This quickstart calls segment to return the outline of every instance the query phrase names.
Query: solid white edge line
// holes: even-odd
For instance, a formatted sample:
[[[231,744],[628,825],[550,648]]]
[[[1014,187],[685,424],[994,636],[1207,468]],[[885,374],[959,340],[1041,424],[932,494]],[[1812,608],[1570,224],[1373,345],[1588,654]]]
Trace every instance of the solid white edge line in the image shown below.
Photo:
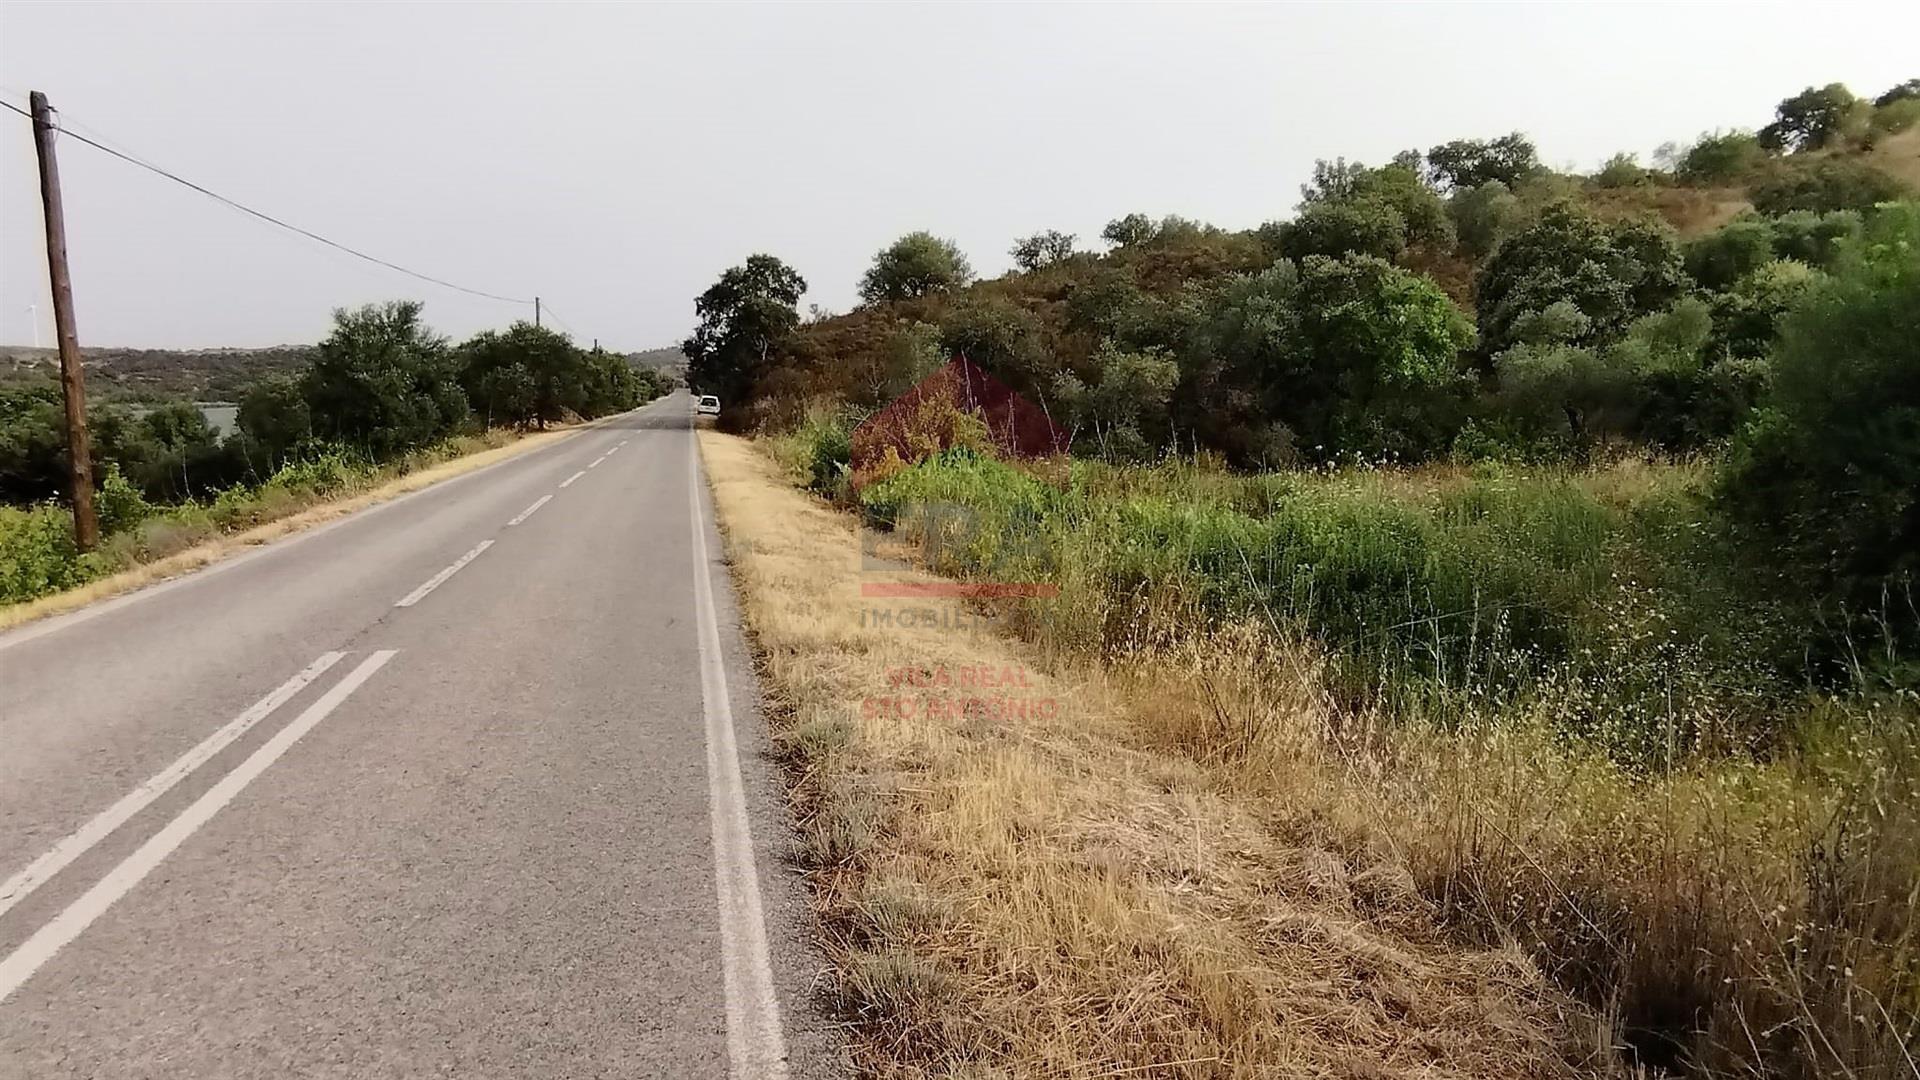
[[[42,966],[138,884],[164,860],[394,656],[394,650],[382,650],[371,655],[114,868],[99,881],[0,962],[0,1003],[12,995]]]
[[[0,886],[0,916],[4,914],[111,833],[260,722],[344,657],[343,652],[327,652],[246,710],[63,839]]]
[[[584,469],[576,472],[558,485],[562,489],[566,488],[586,474]]]
[[[746,810],[736,737],[714,607],[709,557],[700,498],[700,464],[697,436],[689,427],[689,487],[695,563],[694,587],[707,751],[716,888],[720,920],[730,1074],[734,1080],[784,1080],[788,1075],[786,1046],[772,972],[749,819]]]
[[[554,497],[551,493],[542,496],[520,513],[506,523],[509,527],[519,525],[530,517]]]
[[[490,539],[482,542],[394,604],[395,607],[412,607],[471,562],[492,545],[494,541]]]

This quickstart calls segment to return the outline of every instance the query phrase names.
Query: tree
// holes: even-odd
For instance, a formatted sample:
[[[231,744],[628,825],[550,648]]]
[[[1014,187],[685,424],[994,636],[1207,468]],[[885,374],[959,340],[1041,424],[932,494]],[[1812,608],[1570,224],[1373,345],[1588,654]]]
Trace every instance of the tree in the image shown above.
[[[1808,159],[1791,158],[1779,161],[1749,190],[1756,209],[1765,214],[1783,214],[1795,210],[1825,211],[1848,210],[1869,210],[1877,204],[1910,196],[1913,191],[1895,177],[1857,158],[1824,156]]]
[[[1474,340],[1465,316],[1432,280],[1363,255],[1336,259],[1315,256],[1301,261],[1298,297],[1301,339],[1315,371],[1314,381],[1329,386],[1326,445],[1350,452],[1418,457],[1438,448],[1448,427],[1443,412],[1453,394],[1464,386],[1459,356]],[[1310,434],[1311,426],[1302,420],[1294,430]]]
[[[1912,100],[1920,100],[1920,78],[1913,78],[1896,85],[1874,99],[1874,105],[1878,108],[1885,108],[1901,101]]]
[[[1804,263],[1783,259],[1766,262],[1733,282],[1725,291],[1712,297],[1715,351],[1720,357],[1761,361],[1769,355],[1776,337],[1778,323],[1818,279],[1820,275]]]
[[[345,442],[379,458],[432,442],[454,432],[469,416],[467,401],[457,381],[452,354],[444,339],[420,322],[421,303],[413,301],[396,301],[334,311],[334,330],[319,346],[302,382],[303,391],[315,433],[323,438]]]
[[[1920,125],[1920,97],[1901,97],[1874,109],[1869,126],[1868,144],[1882,136],[1900,133]]]
[[[1339,256],[1350,253],[1369,255],[1389,259],[1397,257],[1407,246],[1407,221],[1394,207],[1377,200],[1363,199],[1340,199],[1309,203],[1294,221],[1280,225],[1277,231],[1280,255],[1295,260],[1311,255]]]
[[[1025,271],[1034,271],[1065,260],[1074,254],[1075,235],[1052,230],[1046,230],[1018,240],[1009,251],[1016,265]]]
[[[1788,212],[1771,220],[1774,237],[1774,254],[1777,258],[1793,260],[1811,267],[1825,269],[1835,265],[1844,249],[1861,237],[1864,226],[1863,214],[1854,210],[1839,210],[1822,213],[1801,210]]]
[[[1464,383],[1457,359],[1473,335],[1462,314],[1432,281],[1367,255],[1337,258],[1310,255],[1297,266],[1285,261],[1258,275],[1237,275],[1196,297],[1180,355],[1182,382],[1177,398],[1182,420],[1238,460],[1254,463],[1291,453],[1294,446],[1319,459],[1346,452],[1419,456],[1436,449],[1448,435],[1447,413]]]
[[[584,417],[596,417],[631,409],[658,395],[655,373],[638,371],[627,357],[597,348],[580,352],[580,380],[574,410]]]
[[[697,391],[719,395],[729,408],[748,392],[766,366],[770,352],[799,325],[798,300],[806,289],[806,281],[777,257],[756,253],[740,266],[729,269],[695,301],[699,324],[681,348],[689,360],[689,381]]]
[[[1677,449],[1698,444],[1703,433],[1691,427],[1702,392],[1703,355],[1714,326],[1707,303],[1687,297],[1669,309],[1638,318],[1620,339],[1600,347],[1573,344],[1583,336],[1588,318],[1568,301],[1561,301],[1522,320],[1518,342],[1495,356],[1496,402],[1514,424],[1538,438],[1583,452],[1594,440],[1610,437],[1638,437]]]
[[[1410,245],[1419,244],[1448,249],[1454,242],[1454,228],[1437,193],[1424,182],[1417,168],[1402,162],[1375,169],[1340,159],[1332,163],[1322,160],[1316,163],[1313,180],[1302,188],[1301,212],[1295,221],[1276,227],[1280,253],[1296,260],[1312,253],[1333,256],[1356,253],[1392,259]]]
[[[1302,205],[1353,198],[1359,194],[1359,188],[1369,169],[1360,162],[1349,163],[1342,157],[1331,162],[1317,158],[1310,181],[1302,186]]]
[[[1635,154],[1623,152],[1610,157],[1594,175],[1594,181],[1600,188],[1609,189],[1639,186],[1649,182],[1651,175],[1647,169],[1639,164]]]
[[[991,294],[966,296],[943,317],[940,324],[940,348],[945,357],[963,356],[1017,389],[1043,390],[1053,362],[1043,342],[1044,325],[1032,311],[1009,299]]]
[[[0,385],[0,501],[22,504],[60,498],[68,481],[64,417],[58,383],[51,382],[17,387]],[[95,436],[95,458],[100,459],[99,438]]]
[[[875,401],[890,401],[904,394],[923,379],[937,370],[948,360],[941,346],[939,326],[917,321],[898,325],[888,333],[882,347],[882,364],[877,385],[872,396]]]
[[[1741,179],[1758,167],[1765,157],[1759,139],[1750,132],[1734,132],[1704,134],[1679,160],[1676,170],[1678,178],[1689,183],[1727,183]]]
[[[1776,119],[1759,132],[1759,142],[1764,149],[1796,152],[1824,148],[1861,132],[1867,116],[1865,105],[1842,84],[1833,83],[1821,88],[1809,87],[1800,93],[1782,101],[1776,109]]]
[[[538,426],[562,419],[568,411],[581,416],[597,415],[603,402],[595,401],[594,370],[586,353],[575,347],[565,334],[520,320],[503,332],[483,331],[458,348],[461,386],[484,423]]]
[[[1755,215],[1743,215],[1717,230],[1688,242],[1685,246],[1684,257],[1687,271],[1701,287],[1714,291],[1725,291],[1738,280],[1774,259],[1775,227],[1771,220]]]
[[[1447,210],[1454,224],[1459,244],[1466,253],[1477,258],[1486,256],[1508,235],[1519,227],[1523,214],[1521,203],[1504,182],[1491,180],[1478,186],[1454,189],[1447,203]]]
[[[1153,239],[1158,230],[1155,222],[1145,214],[1134,212],[1109,222],[1102,230],[1102,238],[1117,247],[1127,247],[1145,243]]]
[[[1456,140],[1432,148],[1427,155],[1428,167],[1435,179],[1448,187],[1475,187],[1495,179],[1512,188],[1522,180],[1541,170],[1534,145],[1521,133],[1515,132],[1492,140]]]
[[[241,398],[235,417],[240,435],[239,449],[257,475],[270,475],[288,461],[313,435],[310,413],[299,381],[291,377],[271,377],[254,383]]]
[[[966,284],[972,279],[972,270],[966,259],[954,243],[922,230],[906,235],[878,253],[872,266],[862,278],[858,291],[863,301],[869,303],[905,300],[936,292],[950,291]]]
[[[1878,611],[1891,590],[1893,604],[1907,603],[1920,570],[1920,205],[1902,204],[1875,215],[1861,241],[1850,248],[1833,274],[1814,283],[1786,318],[1774,356],[1774,382],[1760,418],[1742,435],[1724,469],[1720,485],[1721,506],[1835,600],[1859,614]]]
[[[1908,80],[1889,89],[1874,100],[1874,106],[1869,123],[1869,141],[1883,136],[1899,133],[1920,125],[1920,78]]]
[[[1076,439],[1083,430],[1101,455],[1117,461],[1139,461],[1150,456],[1154,447],[1165,443],[1168,402],[1180,376],[1177,363],[1163,350],[1126,351],[1110,340],[1102,342],[1092,357],[1093,381],[1084,382],[1072,372],[1062,371],[1055,376],[1053,399],[1075,430]]]
[[[198,406],[186,401],[168,401],[149,407],[137,420],[141,461],[123,447],[117,455],[131,482],[153,501],[177,502],[205,494],[238,478],[228,460],[222,455],[218,434]]]
[[[1517,343],[1516,320],[1561,301],[1569,302],[1590,321],[1586,333],[1572,345],[1601,344],[1618,336],[1634,318],[1666,308],[1687,286],[1683,262],[1675,235],[1663,225],[1639,221],[1607,226],[1568,204],[1557,204],[1544,211],[1538,221],[1501,244],[1485,264],[1476,283],[1475,299],[1483,351],[1490,356]]]

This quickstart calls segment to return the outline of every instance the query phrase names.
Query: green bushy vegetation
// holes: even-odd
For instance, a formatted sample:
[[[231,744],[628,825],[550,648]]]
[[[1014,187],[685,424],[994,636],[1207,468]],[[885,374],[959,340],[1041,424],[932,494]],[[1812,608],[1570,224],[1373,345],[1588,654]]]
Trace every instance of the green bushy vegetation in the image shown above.
[[[1524,135],[1454,140],[1380,164],[1320,162],[1291,217],[1240,233],[1173,216],[1121,215],[1104,230],[1105,253],[1076,251],[1072,235],[1048,230],[1015,242],[1016,272],[977,282],[952,244],[920,231],[878,254],[853,313],[803,320],[796,307],[805,280],[772,255],[755,255],[700,298],[700,330],[686,344],[693,380],[722,397],[729,426],[792,427],[816,398],[872,410],[896,396],[927,369],[914,342],[937,341],[939,362],[963,354],[1072,429],[1076,452],[1125,461],[1205,447],[1244,467],[1373,459],[1430,460],[1450,457],[1463,431],[1518,458],[1595,456],[1622,439],[1683,453],[1714,449],[1740,426],[1769,375],[1767,357],[1777,319],[1795,294],[1882,206],[1917,194],[1887,163],[1872,118],[1915,100],[1895,94],[1870,102],[1828,86],[1782,101],[1767,138],[1740,132],[1704,135],[1694,147],[1663,152],[1660,167],[1615,160],[1588,177],[1547,169]],[[1563,424],[1543,424],[1539,393],[1515,393],[1497,358],[1519,347],[1533,350],[1532,388],[1610,396],[1602,425],[1582,427],[1583,407],[1560,410]],[[1688,355],[1672,347],[1648,357],[1644,320],[1663,315],[1678,329],[1698,303],[1713,316],[1707,339]]]
[[[562,334],[523,323],[454,346],[425,326],[418,302],[396,302],[336,312],[334,332],[313,351],[304,369],[270,375],[243,389],[237,412],[237,430],[222,438],[193,403],[176,400],[96,403],[89,410],[97,510],[106,539],[101,551],[83,555],[74,548],[69,513],[58,505],[69,480],[60,389],[52,381],[0,386],[0,605],[63,590],[224,532],[239,531],[320,501],[461,453],[498,444],[487,431],[599,416],[637,406],[667,391],[669,377],[603,351],[578,349]]]
[[[1799,637],[1786,633],[1777,604],[1739,589],[1736,556],[1707,524],[1705,472],[1627,462],[1600,472],[1490,466],[1407,475],[1369,470],[1238,476],[1201,463],[1170,461],[1145,469],[1077,462],[1061,487],[969,449],[942,452],[858,491],[857,502],[872,523],[915,537],[929,562],[961,576],[1059,582],[1066,595],[1027,612],[1061,639],[1111,655],[1164,645],[1212,626],[1253,622],[1308,635],[1331,652],[1336,684],[1348,706],[1452,726],[1551,695],[1564,737],[1593,741],[1623,766],[1649,767],[1664,753],[1751,746],[1771,736],[1771,709],[1800,693]]]
[[[1627,1066],[1724,1077],[1909,1076],[1920,1039],[1920,754],[1912,738],[1920,717],[1920,201],[1889,162],[1917,95],[1898,87],[1870,103],[1835,85],[1788,97],[1763,131],[1719,133],[1657,155],[1655,168],[1618,156],[1590,177],[1554,173],[1522,135],[1450,142],[1376,166],[1322,162],[1293,218],[1245,233],[1135,212],[1108,225],[1106,253],[1077,252],[1063,233],[1017,242],[1018,270],[999,279],[874,295],[849,315],[803,322],[777,287],[751,293],[752,320],[707,321],[689,347],[693,377],[731,379],[729,423],[772,434],[795,473],[957,577],[1055,584],[1058,595],[1006,601],[1014,625],[1052,654],[1124,665],[1197,652],[1212,666],[1311,678],[1331,703],[1322,751],[1341,762],[1349,797],[1380,809],[1423,892],[1470,941],[1514,944],[1615,1023]],[[1037,404],[1071,435],[1071,461],[1003,460],[948,420],[923,417],[904,457],[856,463],[856,425],[950,356],[962,355]],[[799,280],[773,258],[755,256],[766,281]],[[1249,627],[1271,650],[1241,648]]]
[[[92,580],[172,555],[206,541],[255,528],[332,499],[350,496],[438,463],[507,444],[511,437],[503,428],[453,437],[381,463],[338,449],[316,451],[285,464],[261,482],[233,484],[207,499],[153,505],[111,465],[96,499],[104,539],[98,550],[81,554],[73,543],[70,510],[51,503],[22,508],[0,506],[0,605],[23,602],[85,584]]]
[[[24,509],[0,506],[0,603],[16,602],[83,584],[99,573],[99,560],[84,560],[74,544],[70,516],[58,507],[46,506]]]

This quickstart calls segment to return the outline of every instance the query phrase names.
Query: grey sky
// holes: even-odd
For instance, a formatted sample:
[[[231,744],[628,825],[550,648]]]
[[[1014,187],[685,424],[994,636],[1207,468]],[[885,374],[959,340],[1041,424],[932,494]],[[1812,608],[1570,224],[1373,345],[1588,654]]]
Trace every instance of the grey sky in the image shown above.
[[[691,299],[726,267],[761,249],[785,258],[810,281],[809,302],[844,311],[875,249],[918,227],[956,239],[983,274],[1000,273],[1013,237],[1056,227],[1093,241],[1105,221],[1134,209],[1244,228],[1289,213],[1317,156],[1373,161],[1456,137],[1528,131],[1549,163],[1581,166],[1718,127],[1762,125],[1785,94],[1838,79],[1867,94],[1920,73],[1920,6],[1444,5],[1247,6],[319,4],[0,4],[0,91],[14,105],[43,89],[73,124],[227,195],[381,257],[491,292],[542,296],[577,335],[627,349],[677,342],[692,325]],[[410,280],[276,230],[67,139],[60,147],[82,344],[182,347],[316,341],[332,307],[406,295],[426,301],[429,322],[456,336],[510,321],[522,311]],[[24,118],[0,112],[0,343],[32,341],[26,306],[39,304],[43,340],[51,341],[30,131]]]

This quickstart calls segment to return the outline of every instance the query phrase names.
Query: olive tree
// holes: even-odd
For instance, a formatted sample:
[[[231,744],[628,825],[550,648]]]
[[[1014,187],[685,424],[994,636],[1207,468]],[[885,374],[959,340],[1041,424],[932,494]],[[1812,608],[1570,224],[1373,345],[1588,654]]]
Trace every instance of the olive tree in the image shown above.
[[[865,303],[904,300],[936,292],[951,291],[967,284],[974,277],[969,263],[953,242],[924,231],[916,231],[901,238],[879,252],[859,284],[859,295]]]

